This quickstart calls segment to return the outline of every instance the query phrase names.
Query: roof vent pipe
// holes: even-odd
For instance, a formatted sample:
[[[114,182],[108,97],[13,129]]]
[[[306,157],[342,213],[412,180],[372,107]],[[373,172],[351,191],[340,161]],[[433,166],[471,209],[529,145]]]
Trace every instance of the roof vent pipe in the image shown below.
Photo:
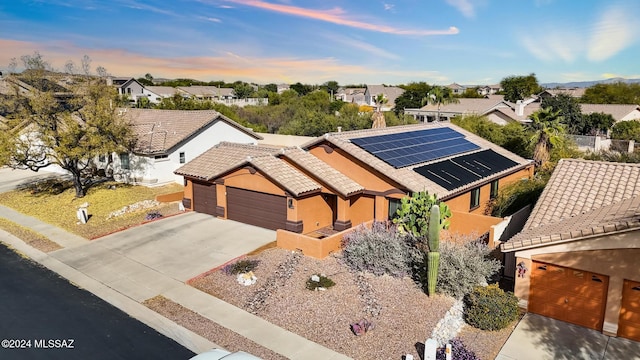
[[[340,126],[339,127],[338,125],[337,130],[339,133],[342,131],[342,127]]]

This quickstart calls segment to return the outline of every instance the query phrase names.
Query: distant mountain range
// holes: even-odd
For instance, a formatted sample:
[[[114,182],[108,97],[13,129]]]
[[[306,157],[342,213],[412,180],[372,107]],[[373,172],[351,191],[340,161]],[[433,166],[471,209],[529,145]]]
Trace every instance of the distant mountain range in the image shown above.
[[[627,79],[617,77],[619,78],[611,78],[603,80],[587,81],[578,82],[556,83],[544,83],[540,86],[551,89],[556,88],[583,88],[590,87],[597,84],[608,84],[621,82],[626,83],[640,83],[640,79]]]

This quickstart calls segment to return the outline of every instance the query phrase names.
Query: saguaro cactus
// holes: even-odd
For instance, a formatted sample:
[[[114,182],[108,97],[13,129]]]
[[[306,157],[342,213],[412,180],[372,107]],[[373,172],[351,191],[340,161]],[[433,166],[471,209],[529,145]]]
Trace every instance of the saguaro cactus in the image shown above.
[[[440,221],[440,205],[434,204],[431,209],[429,218],[428,241],[429,251],[427,255],[428,285],[428,296],[434,295],[437,281],[439,262],[440,258],[439,247]]]

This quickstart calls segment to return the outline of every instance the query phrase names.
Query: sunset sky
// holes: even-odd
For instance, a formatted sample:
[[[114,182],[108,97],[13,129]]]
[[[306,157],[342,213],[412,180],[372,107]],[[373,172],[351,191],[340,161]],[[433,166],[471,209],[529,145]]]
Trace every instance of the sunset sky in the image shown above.
[[[78,67],[84,54],[92,58],[92,69],[102,65],[111,75],[138,77],[148,73],[157,78],[191,78],[205,81],[220,80],[231,82],[238,80],[256,83],[295,83],[320,84],[333,79],[341,84],[403,84],[420,81],[432,84],[493,84],[508,76],[535,73],[540,83],[595,80],[613,77],[640,78],[640,20],[640,0],[588,0],[383,0],[121,0],[13,0],[0,2],[0,70],[6,70],[12,58],[17,58],[21,70],[20,56],[38,51],[55,69],[62,71],[66,62],[71,59]]]

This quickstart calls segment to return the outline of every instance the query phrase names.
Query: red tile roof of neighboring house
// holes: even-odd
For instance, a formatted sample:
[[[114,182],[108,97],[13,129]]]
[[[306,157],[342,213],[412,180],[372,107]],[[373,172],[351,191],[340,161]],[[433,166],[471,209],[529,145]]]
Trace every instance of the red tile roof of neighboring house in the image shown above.
[[[525,225],[523,231],[502,245],[503,252],[561,241],[573,240],[588,236],[621,231],[633,228],[640,228],[640,164],[603,162],[574,159],[563,159],[558,164]]]

